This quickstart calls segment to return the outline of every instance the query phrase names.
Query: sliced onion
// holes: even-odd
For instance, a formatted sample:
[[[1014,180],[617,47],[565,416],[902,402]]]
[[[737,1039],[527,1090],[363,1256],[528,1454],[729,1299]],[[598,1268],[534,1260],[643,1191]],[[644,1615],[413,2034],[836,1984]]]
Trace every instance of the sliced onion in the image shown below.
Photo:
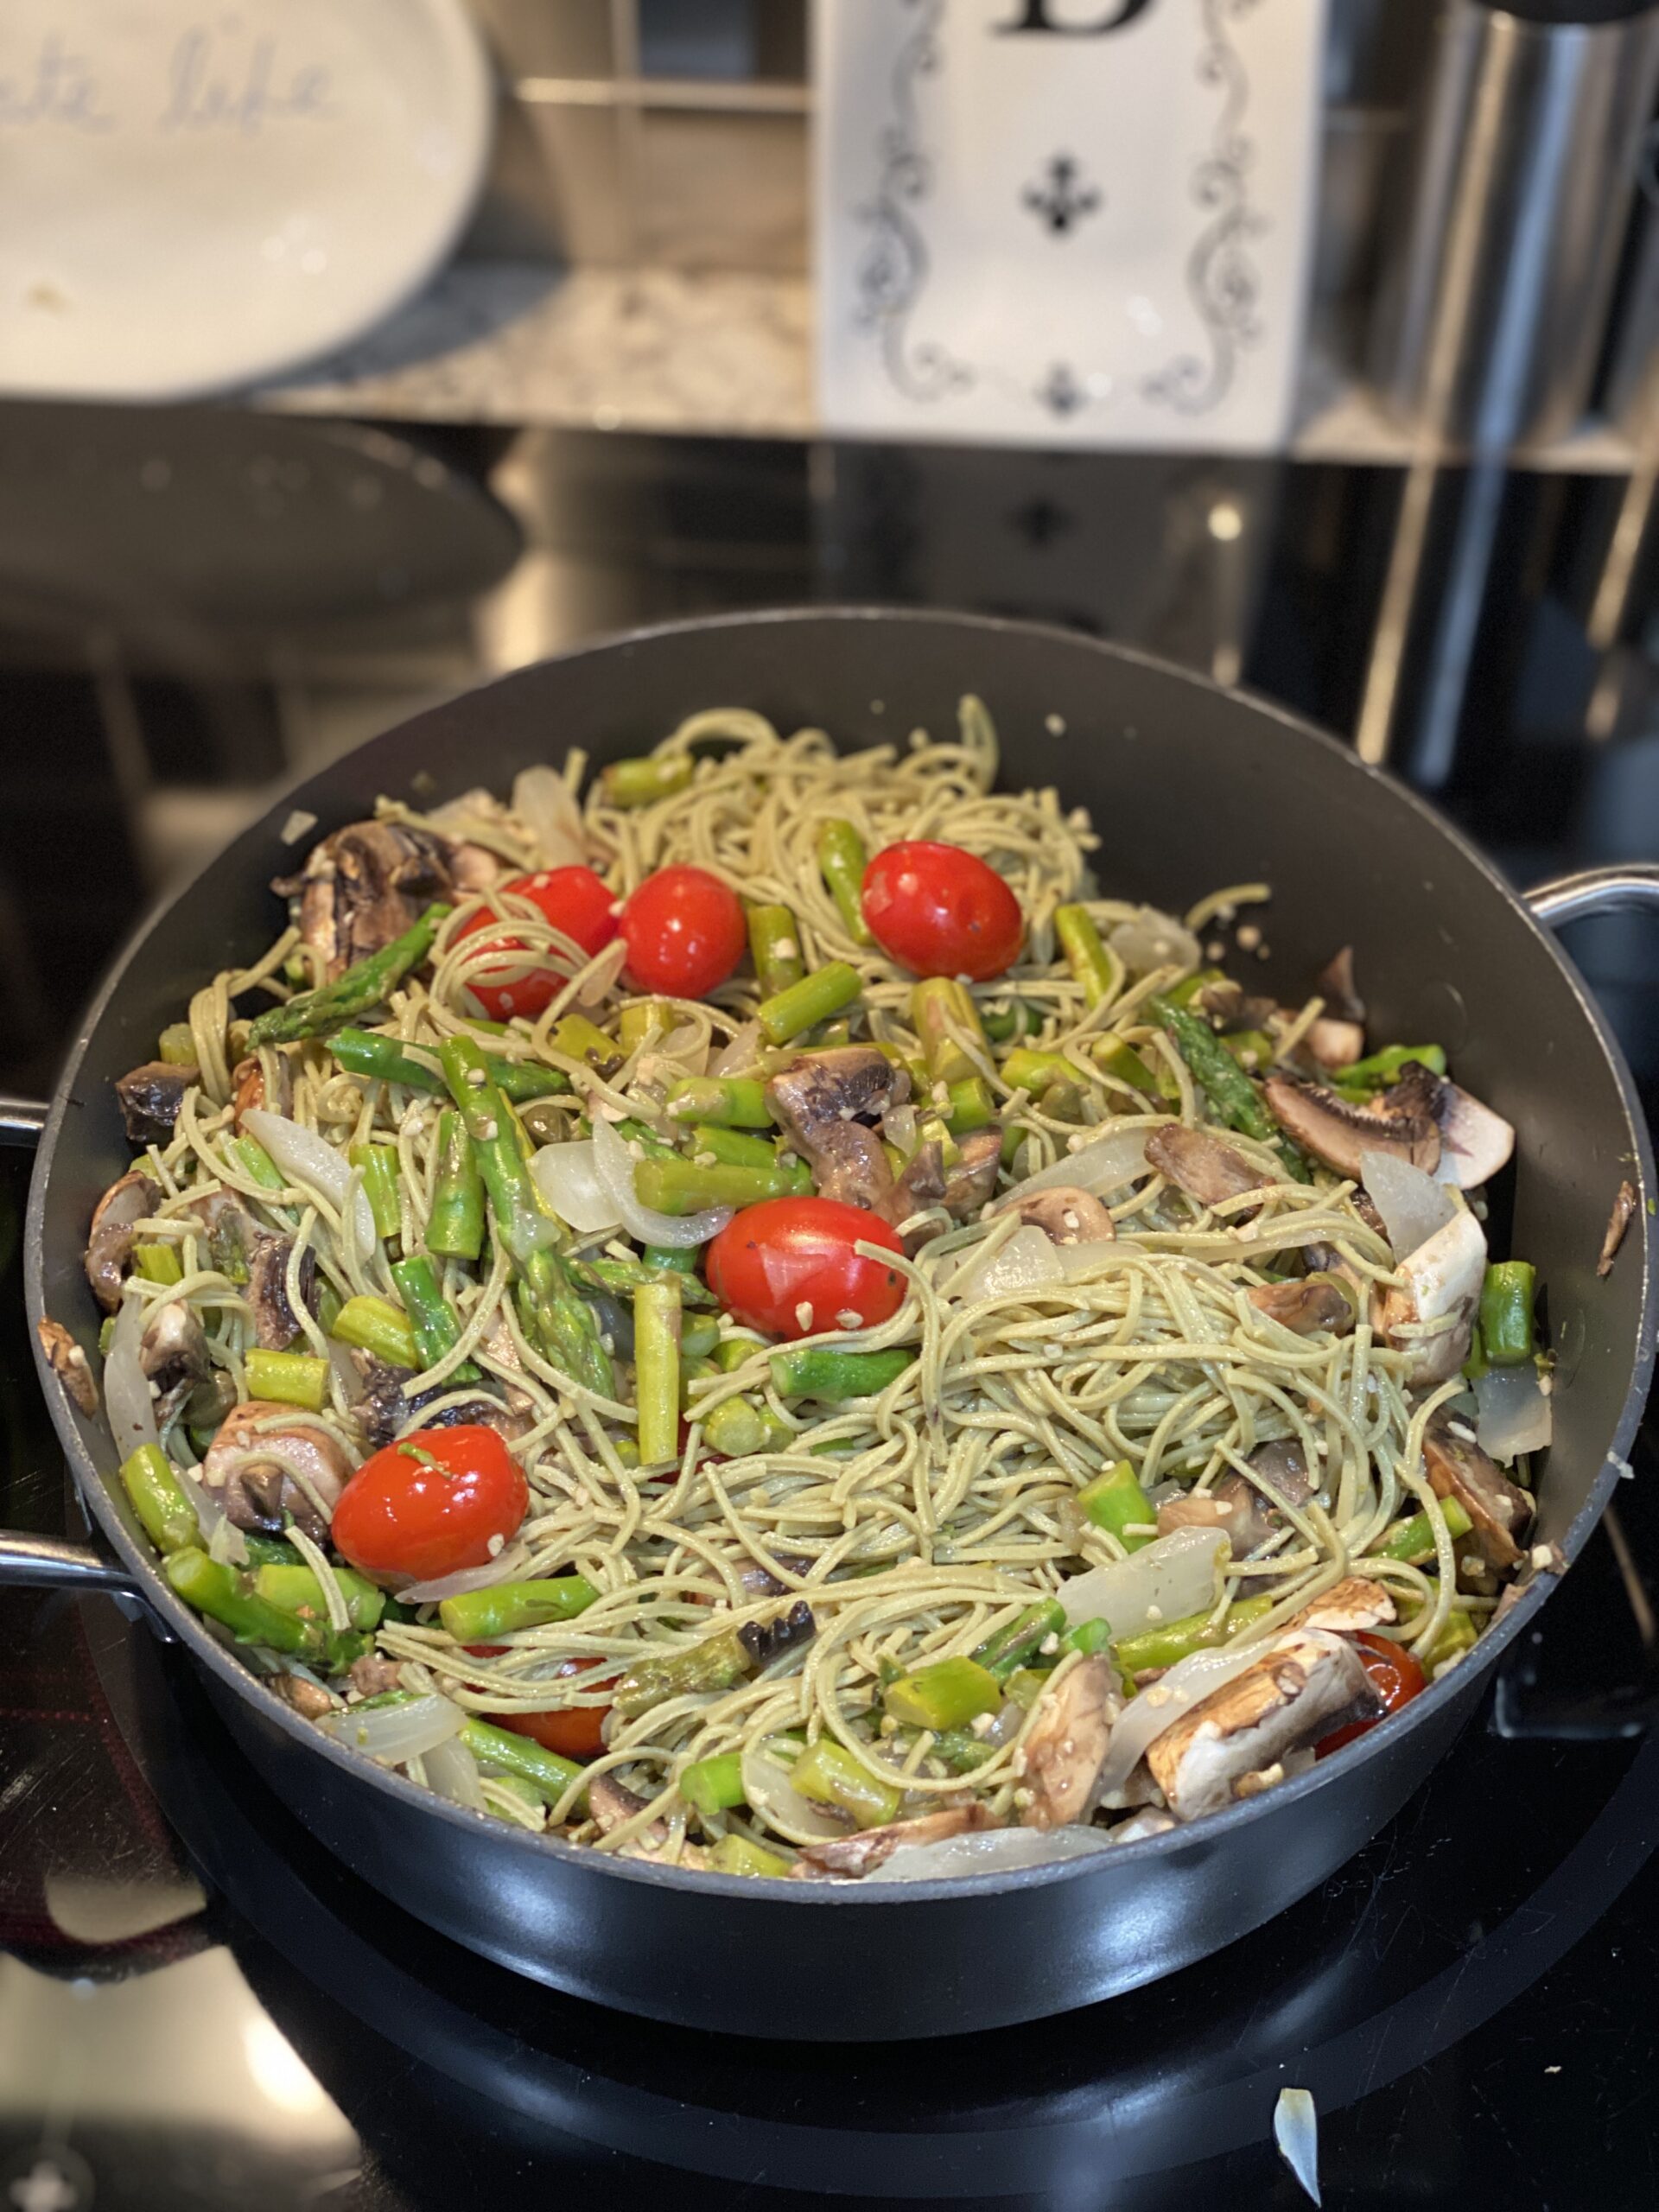
[[[671,1216],[644,1206],[634,1193],[634,1158],[614,1127],[600,1116],[594,1121],[594,1156],[599,1180],[627,1233],[643,1244],[683,1248],[705,1243],[724,1227],[732,1216],[731,1207],[717,1207],[684,1217]]]
[[[487,1810],[480,1783],[477,1762],[470,1750],[454,1735],[422,1755],[427,1783],[436,1794],[475,1811]]]
[[[709,1040],[707,1033],[693,1023],[683,1023],[671,1030],[657,1050],[662,1058],[676,1064],[676,1068],[692,1077],[703,1076],[708,1065]]]
[[[920,1140],[918,1113],[914,1106],[907,1103],[889,1108],[881,1118],[880,1129],[883,1139],[908,1158],[915,1150]]]
[[[1228,1545],[1224,1530],[1194,1527],[1177,1529],[1144,1544],[1126,1560],[1096,1567],[1063,1582],[1057,1594],[1071,1626],[1092,1618],[1105,1618],[1116,1637],[1136,1634],[1149,1626],[1185,1618],[1215,1603],[1217,1555]]]
[[[1198,968],[1203,957],[1199,940],[1178,920],[1149,906],[1142,906],[1135,916],[1117,925],[1107,937],[1106,944],[1135,976],[1144,975],[1167,964],[1186,969]]]
[[[338,1379],[348,1405],[356,1405],[367,1393],[367,1383],[353,1357],[351,1348],[331,1338],[328,1347],[328,1360],[333,1375]]]
[[[746,1748],[741,1756],[741,1769],[746,1802],[779,1833],[795,1843],[804,1845],[844,1839],[850,1832],[845,1821],[835,1819],[827,1808],[811,1802],[792,1786],[787,1763],[773,1749],[771,1738]]]
[[[154,1401],[140,1363],[140,1343],[147,1309],[136,1297],[126,1297],[118,1313],[103,1373],[107,1417],[120,1462],[142,1446],[160,1443]]]
[[[626,944],[619,938],[598,955],[575,989],[572,1001],[577,1007],[595,1007],[607,998],[615,988],[626,961],[627,952]]]
[[[1111,1847],[1110,1833],[1073,1824],[1046,1832],[1022,1827],[966,1833],[930,1843],[902,1845],[863,1878],[868,1882],[908,1882],[948,1878],[1059,1862]]]
[[[359,1750],[379,1763],[399,1766],[416,1757],[423,1758],[459,1732],[467,1718],[461,1708],[445,1697],[429,1694],[396,1706],[368,1709],[353,1708],[322,1717],[316,1725],[340,1743]]]
[[[1103,1126],[1105,1133],[1019,1184],[1010,1198],[1022,1198],[1030,1191],[1071,1184],[1099,1197],[1149,1172],[1145,1154],[1146,1141],[1153,1128],[1162,1125],[1140,1117],[1128,1117]]]
[[[1063,1281],[1065,1273],[1058,1249],[1042,1230],[1028,1224],[1018,1229],[988,1256],[973,1256],[945,1285],[946,1295],[967,1303],[994,1297],[1027,1293]]]
[[[1507,1465],[1519,1454],[1543,1449],[1551,1443],[1553,1433],[1552,1399],[1544,1393],[1535,1367],[1529,1362],[1514,1368],[1493,1369],[1473,1384],[1478,1409],[1477,1440],[1480,1448],[1492,1459]]]
[[[1274,2107],[1274,2129],[1275,2143],[1291,2171],[1316,2207],[1323,2203],[1318,2177],[1317,2110],[1312,2093],[1298,2087],[1281,2089]]]
[[[479,1567],[454,1571],[449,1574],[410,1585],[397,1592],[400,1602],[416,1604],[432,1603],[512,1580],[521,1574],[531,1556],[530,1548],[522,1542],[505,1547],[496,1557]]]
[[[622,1217],[601,1182],[594,1162],[594,1142],[591,1140],[575,1140],[542,1147],[531,1157],[531,1172],[544,1198],[563,1222],[578,1233],[585,1235],[618,1227]]]
[[[1097,1784],[1101,1795],[1108,1802],[1122,1789],[1151,1742],[1217,1690],[1259,1661],[1263,1645],[1247,1643],[1198,1650],[1179,1662],[1131,1700],[1115,1725]]]
[[[1363,1185],[1382,1217],[1390,1249],[1396,1260],[1404,1260],[1451,1221],[1459,1208],[1442,1184],[1427,1173],[1395,1154],[1379,1150],[1362,1150],[1359,1161]]]
[[[550,766],[540,764],[524,770],[515,778],[512,791],[512,809],[533,836],[542,866],[549,868],[586,863],[588,856],[580,805],[563,777]]]
[[[1114,1238],[1086,1239],[1075,1244],[1058,1246],[1057,1251],[1067,1281],[1077,1281],[1086,1278],[1111,1260],[1119,1249]]]
[[[748,1071],[757,1065],[764,1049],[759,1020],[750,1020],[741,1027],[711,1061],[708,1072],[715,1077],[727,1077]]]
[[[309,1185],[326,1196],[342,1216],[351,1194],[352,1167],[345,1154],[327,1143],[319,1134],[284,1116],[257,1108],[243,1110],[241,1124],[264,1147],[277,1167],[297,1185]],[[376,1236],[369,1201],[359,1185],[353,1202],[353,1222],[357,1250],[365,1255],[373,1253]]]

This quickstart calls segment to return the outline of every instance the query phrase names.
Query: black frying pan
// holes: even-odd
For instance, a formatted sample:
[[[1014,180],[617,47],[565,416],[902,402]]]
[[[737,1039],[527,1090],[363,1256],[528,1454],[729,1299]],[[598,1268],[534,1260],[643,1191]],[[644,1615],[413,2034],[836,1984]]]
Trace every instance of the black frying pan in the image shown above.
[[[1659,904],[1659,868],[1583,877],[1522,900],[1427,805],[1287,714],[1121,650],[1037,627],[938,614],[835,609],[716,620],[638,634],[529,669],[391,731],[292,792],[136,933],[79,1029],[40,1144],[26,1248],[30,1318],[50,1312],[92,1349],[99,1321],[79,1264],[91,1207],[127,1160],[111,1081],[141,1059],[204,975],[250,959],[280,920],[266,884],[292,862],[277,830],[296,804],[328,830],[371,811],[375,798],[505,786],[518,768],[582,744],[601,762],[646,747],[690,710],[718,702],[758,707],[782,726],[824,725],[848,747],[951,726],[959,695],[980,693],[1000,725],[1009,782],[1052,783],[1090,808],[1103,839],[1098,871],[1112,892],[1178,910],[1217,884],[1263,877],[1275,885],[1263,982],[1294,1000],[1337,945],[1351,941],[1378,1034],[1440,1039],[1460,1079],[1517,1126],[1511,1241],[1539,1267],[1558,1363],[1554,1441],[1541,1482],[1535,1539],[1575,1556],[1611,1493],[1643,1402],[1654,1360],[1652,1228],[1643,1204],[1609,1279],[1594,1267],[1619,1180],[1653,1192],[1653,1162],[1626,1065],[1578,976],[1540,923],[1629,903]],[[208,1692],[257,1766],[319,1838],[391,1897],[473,1949],[566,1991],[674,2023],[819,2039],[904,2037],[988,2026],[1073,2008],[1166,1974],[1236,1939],[1324,1879],[1390,1816],[1452,1743],[1503,1651],[1548,1598],[1545,1574],[1457,1670],[1338,1760],[1192,1827],[1051,1868],[908,1887],[761,1884],[629,1863],[535,1839],[440,1800],[321,1738],[261,1685],[169,1592],[122,1495],[108,1433],[75,1413],[45,1370],[42,1376],[99,1548],[0,1536],[0,1577],[128,1591],[200,1664]],[[13,1133],[30,1136],[42,1117],[19,1107]]]

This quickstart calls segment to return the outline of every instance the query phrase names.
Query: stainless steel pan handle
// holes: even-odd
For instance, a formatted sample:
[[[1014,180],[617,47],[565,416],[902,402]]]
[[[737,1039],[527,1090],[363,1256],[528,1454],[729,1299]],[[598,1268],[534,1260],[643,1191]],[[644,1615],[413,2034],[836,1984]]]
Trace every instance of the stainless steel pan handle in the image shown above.
[[[1586,917],[1622,911],[1659,912],[1659,863],[1637,862],[1584,870],[1549,880],[1523,894],[1527,905],[1536,918],[1554,929]]]

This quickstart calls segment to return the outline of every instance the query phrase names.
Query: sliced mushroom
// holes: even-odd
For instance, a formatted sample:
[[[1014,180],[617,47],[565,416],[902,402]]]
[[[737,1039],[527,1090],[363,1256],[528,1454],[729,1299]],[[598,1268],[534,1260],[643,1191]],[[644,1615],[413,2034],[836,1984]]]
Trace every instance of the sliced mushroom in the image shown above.
[[[1530,1521],[1534,1508],[1530,1497],[1505,1477],[1464,1426],[1443,1409],[1430,1418],[1423,1445],[1425,1469],[1437,1497],[1455,1497],[1467,1513],[1472,1524],[1470,1541],[1490,1567],[1502,1571],[1516,1566],[1522,1556],[1518,1539]]]
[[[908,1076],[873,1047],[859,1046],[798,1058],[766,1083],[766,1102],[792,1147],[810,1163],[819,1193],[893,1219],[899,1213],[893,1174],[874,1124],[908,1096]]]
[[[1198,1007],[1224,1033],[1265,1030],[1273,1015],[1278,1011],[1274,999],[1249,995],[1243,985],[1229,977],[1203,988],[1198,995]]]
[[[1211,1206],[1254,1190],[1272,1188],[1273,1179],[1250,1164],[1243,1155],[1205,1130],[1188,1128],[1179,1123],[1166,1123],[1152,1131],[1146,1140],[1145,1151],[1147,1162],[1202,1205]],[[1245,1219],[1243,1211],[1235,1218]]]
[[[196,1311],[184,1300],[175,1299],[153,1307],[144,1321],[139,1341],[139,1366],[151,1387],[157,1424],[162,1429],[176,1418],[187,1401],[213,1374],[205,1332]]]
[[[1107,1656],[1096,1654],[1071,1670],[1053,1691],[1041,1694],[1035,1721],[1025,1742],[1024,1787],[1031,1795],[1020,1817],[1024,1826],[1042,1829],[1088,1820],[1095,1808],[1100,1773],[1106,1758],[1114,1725],[1122,1709],[1122,1684]]]
[[[810,1878],[825,1874],[855,1878],[885,1862],[897,1849],[934,1842],[996,1825],[988,1805],[975,1800],[804,1847],[791,1872],[794,1878]]]
[[[293,1069],[288,1055],[278,1052],[275,1056],[277,1076],[276,1100],[269,1099],[263,1062],[257,1053],[243,1059],[232,1071],[234,1122],[239,1130],[243,1116],[248,1110],[268,1108],[285,1116],[291,1116],[293,1100]]]
[[[1183,1528],[1220,1529],[1226,1534],[1233,1557],[1247,1557],[1283,1525],[1282,1518],[1244,1477],[1235,1471],[1221,1478],[1208,1492],[1200,1491],[1165,1501],[1157,1510],[1157,1528],[1160,1536]]]
[[[1172,1831],[1178,1824],[1168,1812],[1159,1807],[1148,1805],[1111,1827],[1109,1832],[1110,1840],[1113,1844],[1131,1842]]]
[[[1637,1207],[1638,1197],[1635,1185],[1627,1179],[1621,1181],[1611,1210],[1596,1266],[1598,1278],[1605,1278],[1610,1274],[1630,1223]]]
[[[79,1410],[90,1416],[96,1414],[99,1406],[99,1392],[86,1355],[66,1327],[48,1317],[42,1317],[36,1325],[37,1337],[50,1367]]]
[[[1247,1293],[1249,1303],[1295,1335],[1306,1337],[1323,1332],[1339,1337],[1351,1333],[1356,1323],[1356,1306],[1339,1285],[1330,1274],[1316,1274],[1300,1279],[1260,1286]]]
[[[1063,1184],[1050,1185],[1021,1197],[1016,1194],[1009,1208],[1021,1222],[1039,1228],[1054,1245],[1065,1247],[1087,1243],[1115,1240],[1115,1225],[1111,1213],[1097,1196],[1078,1186]]]
[[[228,1517],[238,1528],[280,1534],[285,1511],[314,1541],[325,1541],[335,1502],[353,1469],[350,1459],[337,1440],[318,1427],[296,1422],[291,1407],[253,1399],[238,1406],[221,1425],[202,1464],[202,1478],[210,1488],[222,1492]]]
[[[1326,1014],[1334,1018],[1362,1026],[1366,1019],[1366,1007],[1356,990],[1352,947],[1345,946],[1336,954],[1315,980],[1314,993],[1324,1000]]]
[[[1363,1576],[1351,1575],[1342,1579],[1294,1616],[1288,1626],[1321,1630],[1333,1633],[1351,1634],[1394,1623],[1397,1616],[1395,1601],[1384,1585]]]
[[[363,821],[343,828],[313,848],[300,877],[281,880],[272,887],[282,894],[299,893],[298,923],[304,940],[321,954],[329,978],[381,948],[410,927],[428,903],[455,889],[451,842],[431,833],[404,823]]]
[[[1298,1509],[1313,1497],[1318,1485],[1311,1477],[1300,1443],[1292,1439],[1274,1440],[1256,1446],[1247,1459],[1255,1477],[1282,1501]]]
[[[1336,1071],[1352,1065],[1364,1056],[1365,1032],[1361,1023],[1324,1015],[1313,1020],[1302,1039],[1312,1058],[1323,1069]]]
[[[1147,1745],[1147,1762],[1174,1816],[1184,1823],[1225,1806],[1241,1794],[1249,1795],[1267,1785],[1260,1779],[1292,1754],[1352,1721],[1380,1718],[1384,1707],[1352,1645],[1328,1631],[1298,1627],[1280,1633],[1249,1666],[1185,1713]]]
[[[1440,1181],[1463,1188],[1473,1188],[1488,1181],[1507,1164],[1514,1151],[1515,1130],[1510,1124],[1459,1086],[1441,1079],[1434,1109],[1440,1132],[1441,1156],[1436,1176]]]
[[[86,1273],[95,1295],[105,1311],[113,1312],[120,1302],[122,1285],[130,1265],[136,1224],[151,1214],[161,1199],[160,1187],[143,1170],[134,1168],[124,1175],[104,1193],[93,1211],[85,1262]]]
[[[302,1718],[315,1720],[336,1709],[337,1700],[325,1688],[304,1676],[284,1671],[269,1679],[269,1687]]]
[[[1486,1241],[1478,1222],[1471,1211],[1461,1207],[1452,1218],[1399,1264],[1404,1285],[1384,1291],[1375,1300],[1374,1321],[1388,1344],[1408,1355],[1402,1376],[1408,1389],[1424,1389],[1450,1380],[1468,1357],[1486,1263]],[[1451,1316],[1449,1325],[1427,1336],[1413,1333],[1418,1326]]]
[[[156,1061],[141,1065],[117,1080],[115,1086],[129,1142],[135,1146],[165,1145],[171,1140],[185,1092],[200,1080],[200,1071],[194,1064],[184,1065]]]
[[[353,1662],[349,1670],[349,1677],[353,1688],[365,1698],[380,1695],[399,1688],[403,1680],[402,1663],[377,1653],[365,1655]]]
[[[613,1774],[607,1772],[596,1777],[588,1785],[587,1795],[588,1810],[603,1834],[608,1834],[645,1810],[649,1801],[620,1783]],[[668,1836],[667,1822],[660,1818],[641,1833],[661,1844]]]
[[[405,1389],[413,1370],[395,1367],[363,1351],[354,1351],[351,1358],[363,1387],[352,1405],[353,1418],[369,1448],[381,1448],[414,1425],[437,1427],[472,1424],[491,1427],[510,1445],[522,1438],[534,1421],[535,1407],[528,1394],[505,1386],[505,1401],[484,1392],[427,1414],[434,1402],[452,1393],[453,1384],[448,1382],[411,1397]]]
[[[1395,1112],[1352,1105],[1332,1090],[1285,1074],[1274,1074],[1265,1084],[1266,1102],[1286,1133],[1338,1173],[1359,1180],[1361,1154],[1369,1149],[1390,1152],[1429,1173],[1434,1171],[1440,1156],[1440,1131],[1432,1115]]]
[[[762,1620],[743,1623],[735,1633],[749,1656],[753,1669],[758,1672],[773,1664],[778,1659],[812,1641],[817,1630],[817,1621],[810,1605],[804,1600],[798,1600],[785,1611]]]
[[[253,1313],[257,1344],[264,1349],[285,1350],[300,1333],[301,1325],[289,1300],[287,1287],[288,1268],[293,1252],[293,1239],[272,1234],[258,1234],[248,1259],[248,1300]],[[301,1255],[298,1274],[302,1298],[308,1310],[315,1313],[316,1262],[308,1247]]]
[[[946,1211],[957,1221],[965,1221],[974,1217],[994,1194],[1001,1159],[1001,1132],[999,1125],[992,1124],[967,1135],[959,1139],[959,1159],[946,1175],[943,1200]]]

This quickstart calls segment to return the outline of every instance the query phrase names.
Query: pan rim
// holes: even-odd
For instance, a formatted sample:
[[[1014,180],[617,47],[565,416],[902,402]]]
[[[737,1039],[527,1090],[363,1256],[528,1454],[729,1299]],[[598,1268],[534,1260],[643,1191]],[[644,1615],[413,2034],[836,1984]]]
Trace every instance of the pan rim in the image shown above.
[[[301,1748],[327,1758],[343,1776],[384,1790],[393,1803],[424,1818],[450,1821],[494,1846],[683,1894],[747,1897],[756,1902],[878,1906],[997,1895],[1099,1874],[1107,1866],[1149,1866],[1196,1845],[1220,1844],[1234,1829],[1294,1808],[1330,1779],[1393,1751],[1468,1690],[1471,1674],[1485,1677],[1547,1599],[1555,1576],[1538,1573],[1505,1619],[1483,1636],[1473,1666],[1467,1659],[1434,1683],[1388,1732],[1374,1732],[1336,1769],[1321,1766],[1189,1826],[1043,1866],[914,1882],[770,1882],[630,1860],[552,1838],[520,1834],[487,1815],[458,1806],[319,1733],[213,1637],[168,1586],[152,1553],[129,1536],[40,1344],[36,1325],[45,1314],[45,1198],[58,1143],[92,1036],[159,919],[191,898],[203,877],[245,844],[251,849],[309,787],[340,766],[339,761],[289,779],[254,822],[151,903],[118,948],[77,1024],[55,1087],[32,1175],[24,1241],[26,1295],[37,1371],[81,1502],[137,1585],[145,1605],[196,1659]],[[1133,665],[1247,709],[1394,795],[1495,889],[1555,961],[1613,1077],[1632,1136],[1638,1187],[1644,1199],[1655,1191],[1651,1138],[1624,1052],[1574,963],[1484,854],[1439,810],[1382,767],[1360,760],[1349,745],[1281,704],[1243,687],[1224,685],[1155,655],[1052,625],[948,609],[855,604],[785,606],[653,624],[588,640],[459,695],[468,700],[511,685],[535,671],[710,631],[873,622],[1014,637]],[[1606,1506],[1642,1414],[1659,1348],[1653,1323],[1659,1284],[1659,1251],[1644,1203],[1637,1209],[1641,1279],[1634,1369],[1605,1459],[1560,1546],[1570,1566]],[[412,716],[355,748],[364,751],[404,729]]]

